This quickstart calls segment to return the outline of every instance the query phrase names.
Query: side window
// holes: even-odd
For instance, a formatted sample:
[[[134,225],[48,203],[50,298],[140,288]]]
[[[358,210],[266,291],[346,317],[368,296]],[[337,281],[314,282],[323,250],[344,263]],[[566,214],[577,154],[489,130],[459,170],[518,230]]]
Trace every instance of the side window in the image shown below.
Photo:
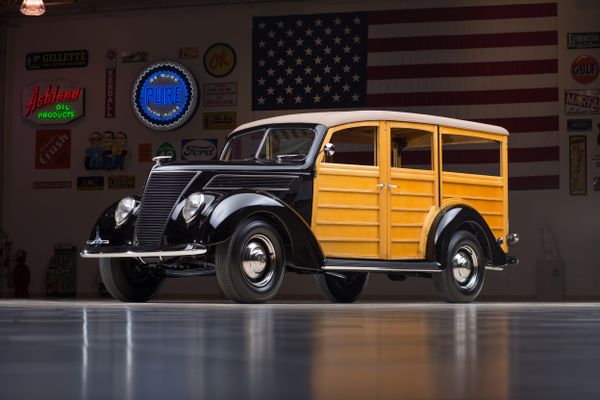
[[[468,136],[448,134],[442,134],[442,170],[448,172],[453,172],[493,176],[501,176],[500,161],[500,154],[501,149],[500,142],[486,139]]]
[[[391,166],[395,168],[404,168],[424,170],[432,170],[432,140],[433,136],[432,132],[428,131],[409,128],[391,128]]]
[[[333,134],[330,141],[335,147],[335,154],[332,156],[325,156],[322,162],[332,163],[362,165],[367,165],[372,166],[377,165],[377,127],[370,126],[364,127],[357,127],[341,130]]]

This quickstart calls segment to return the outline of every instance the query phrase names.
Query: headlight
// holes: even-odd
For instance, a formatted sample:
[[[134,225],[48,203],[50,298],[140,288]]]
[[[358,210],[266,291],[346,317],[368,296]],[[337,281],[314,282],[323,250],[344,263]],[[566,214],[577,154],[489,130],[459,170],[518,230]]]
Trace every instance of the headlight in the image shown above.
[[[198,213],[203,207],[205,202],[205,196],[201,193],[197,192],[188,196],[185,202],[182,212],[183,217],[186,223],[190,223],[194,219]]]
[[[118,227],[125,223],[125,222],[131,213],[134,209],[136,205],[136,200],[132,197],[129,196],[124,198],[119,202],[114,215],[116,226]]]

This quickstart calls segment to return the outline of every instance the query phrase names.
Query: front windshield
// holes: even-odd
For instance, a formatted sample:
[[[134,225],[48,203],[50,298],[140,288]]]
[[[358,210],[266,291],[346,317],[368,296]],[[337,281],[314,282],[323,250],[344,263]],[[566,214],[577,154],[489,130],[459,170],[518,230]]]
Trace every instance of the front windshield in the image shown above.
[[[268,161],[301,161],[305,159],[311,147],[315,137],[315,132],[311,129],[272,128],[267,130],[260,130],[247,133],[236,136],[229,141],[221,158],[222,160],[231,161],[238,161],[258,159]]]

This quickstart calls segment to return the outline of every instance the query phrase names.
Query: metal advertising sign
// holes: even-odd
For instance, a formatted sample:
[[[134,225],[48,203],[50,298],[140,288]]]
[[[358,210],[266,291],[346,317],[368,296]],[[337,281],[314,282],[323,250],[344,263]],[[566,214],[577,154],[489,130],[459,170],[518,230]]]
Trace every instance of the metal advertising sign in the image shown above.
[[[168,156],[172,157],[167,161],[175,161],[176,159],[176,150],[174,146],[170,143],[168,142],[163,142],[158,148],[155,154],[155,156]]]
[[[84,191],[93,191],[104,190],[104,176],[84,176],[82,177],[77,177],[77,190]]]
[[[123,51],[125,52],[121,52],[121,59],[122,63],[130,63],[147,62],[148,57],[148,53],[145,51]]]
[[[204,113],[204,129],[208,130],[212,130],[231,129],[235,128],[237,123],[236,116],[236,112],[224,111],[226,112],[210,112]]]
[[[236,54],[234,50],[230,45],[223,43],[217,43],[210,46],[205,52],[203,60],[205,69],[211,76],[219,78],[227,76],[234,70],[236,63]]]
[[[34,181],[32,187],[34,189],[71,189],[72,187],[72,181]]]
[[[38,130],[36,133],[36,142],[35,169],[66,169],[70,168],[71,154],[71,130]]]
[[[578,135],[576,136],[569,136],[569,153],[570,161],[569,165],[570,185],[570,195],[587,195],[587,169],[586,171],[587,154],[586,143],[587,137],[583,135]]]
[[[182,160],[197,161],[215,160],[218,155],[217,147],[218,143],[218,139],[182,139],[182,149],[181,156]]]
[[[106,50],[105,61],[106,74],[105,75],[105,118],[115,118],[116,100],[116,79],[117,53],[116,49]]]
[[[135,175],[116,175],[108,177],[108,189],[128,189],[135,188]]]
[[[27,120],[35,124],[42,125],[47,125],[66,124],[84,115],[84,88],[81,86],[72,82],[64,80],[57,81],[43,81],[37,82],[22,91],[22,116]]]
[[[572,132],[582,132],[591,131],[592,129],[592,119],[568,119],[567,122],[567,131]]]
[[[565,92],[565,113],[569,115],[584,114],[600,114],[600,89],[585,89],[581,90],[571,89],[567,89]]]
[[[194,77],[189,70],[179,63],[172,61],[160,61],[150,65],[140,72],[134,83],[131,101],[134,113],[141,123],[151,129],[162,131],[167,131],[179,128],[187,122],[196,111],[198,96],[197,84]]]
[[[138,162],[141,163],[148,163],[152,162],[152,143],[139,143],[138,146]]]
[[[225,83],[207,83],[203,85],[203,105],[206,107],[218,107],[237,106],[237,82],[227,82]]]
[[[88,64],[89,55],[87,50],[69,50],[67,51],[43,52],[28,53],[26,56],[26,69],[29,70],[51,69],[64,68],[77,68],[86,67]]]
[[[600,48],[600,32],[578,32],[574,33],[567,33],[567,44],[569,49],[581,49],[596,48]]]
[[[576,58],[573,62],[571,66],[571,74],[574,80],[582,84],[587,84],[593,82],[597,78],[599,71],[599,65],[597,60],[593,57],[589,55],[581,55]]]
[[[185,47],[179,49],[179,58],[182,59],[194,59],[198,58],[200,53],[198,47]]]

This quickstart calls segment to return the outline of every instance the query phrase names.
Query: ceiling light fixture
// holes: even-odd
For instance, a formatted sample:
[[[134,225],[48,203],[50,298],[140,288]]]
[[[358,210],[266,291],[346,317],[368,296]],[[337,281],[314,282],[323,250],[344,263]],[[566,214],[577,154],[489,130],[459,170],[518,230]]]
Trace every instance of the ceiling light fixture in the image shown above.
[[[43,0],[24,0],[20,8],[21,13],[27,16],[42,16],[45,12],[45,8]]]

